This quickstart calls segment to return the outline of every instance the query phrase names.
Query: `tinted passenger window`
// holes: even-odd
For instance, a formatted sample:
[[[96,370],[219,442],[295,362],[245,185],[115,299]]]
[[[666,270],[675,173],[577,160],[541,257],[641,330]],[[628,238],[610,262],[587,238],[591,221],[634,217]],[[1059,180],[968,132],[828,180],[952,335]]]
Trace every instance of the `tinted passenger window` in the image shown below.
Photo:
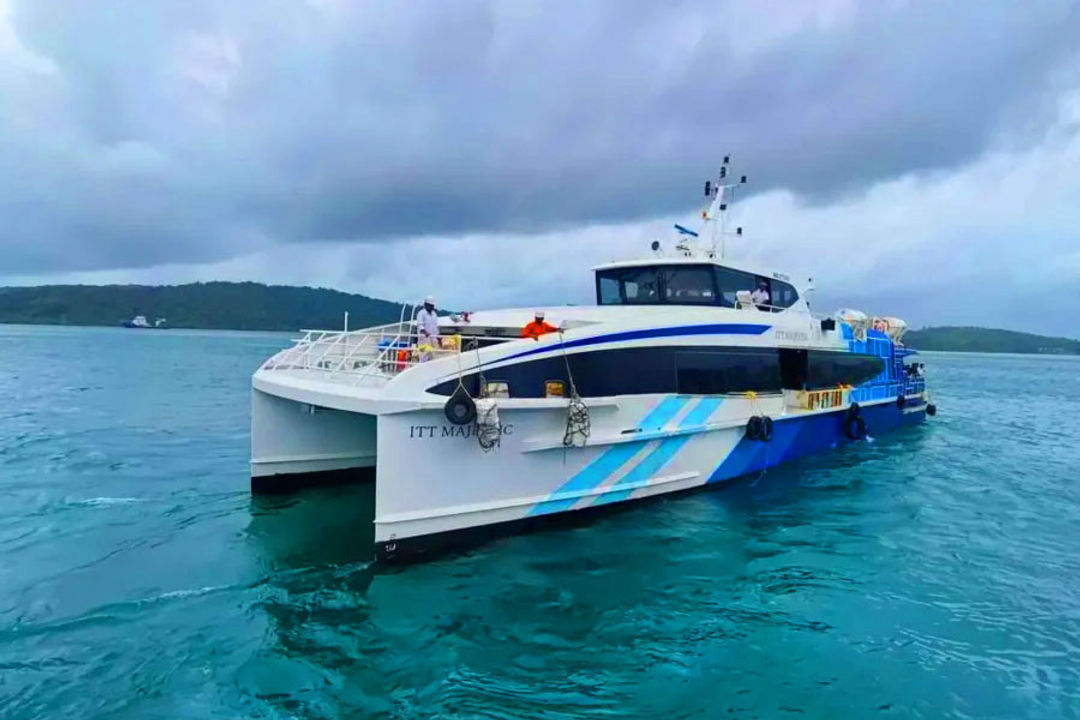
[[[778,352],[771,350],[725,350],[713,352],[689,352],[676,354],[677,392],[691,394],[719,394],[749,392],[778,392],[781,388],[781,375]]]
[[[809,351],[807,389],[817,389],[835,387],[840,384],[859,385],[870,380],[882,372],[883,364],[881,358],[860,354],[852,354],[841,352]]]
[[[712,274],[709,267],[695,266],[689,266],[681,267],[667,267],[665,271],[665,294],[666,302],[676,304],[714,304],[715,298]]]

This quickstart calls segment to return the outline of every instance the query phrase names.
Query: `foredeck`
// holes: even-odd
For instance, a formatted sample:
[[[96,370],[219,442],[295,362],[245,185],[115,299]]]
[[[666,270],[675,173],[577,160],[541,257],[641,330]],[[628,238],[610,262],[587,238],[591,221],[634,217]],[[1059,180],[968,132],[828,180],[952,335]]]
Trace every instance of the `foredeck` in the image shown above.
[[[417,334],[415,323],[402,322],[352,331],[302,330],[302,336],[292,340],[293,346],[279,352],[264,362],[259,371],[288,372],[322,380],[357,386],[380,387],[415,365],[459,353],[463,342],[469,347],[470,335],[443,335],[441,345],[431,346]],[[516,338],[483,336],[484,344],[505,342]]]

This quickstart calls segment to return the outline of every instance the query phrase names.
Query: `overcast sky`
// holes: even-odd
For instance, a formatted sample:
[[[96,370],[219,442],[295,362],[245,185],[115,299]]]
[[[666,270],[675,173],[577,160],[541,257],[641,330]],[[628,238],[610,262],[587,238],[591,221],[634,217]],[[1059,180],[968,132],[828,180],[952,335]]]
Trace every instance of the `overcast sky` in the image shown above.
[[[220,279],[320,285],[400,300],[435,293],[443,306],[459,308],[590,301],[592,262],[635,255],[701,210],[701,184],[727,152],[751,181],[735,212],[747,232],[730,252],[817,282],[817,307],[854,306],[924,324],[979,324],[1080,336],[1080,4],[1075,2],[719,1],[356,2],[349,0],[0,0],[0,283],[89,282],[179,282]]]

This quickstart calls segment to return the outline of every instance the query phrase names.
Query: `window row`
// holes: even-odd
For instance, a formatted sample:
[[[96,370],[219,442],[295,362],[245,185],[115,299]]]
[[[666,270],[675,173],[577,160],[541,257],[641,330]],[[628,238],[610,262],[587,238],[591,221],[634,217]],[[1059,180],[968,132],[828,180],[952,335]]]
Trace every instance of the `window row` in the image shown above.
[[[732,308],[736,307],[738,291],[746,291],[753,296],[756,305],[776,311],[789,307],[799,299],[794,286],[780,280],[715,265],[658,265],[610,269],[597,272],[597,302],[601,305],[642,304],[715,305]]]
[[[882,358],[837,351],[773,348],[689,346],[683,347],[668,346],[599,350],[515,363],[485,371],[483,387],[478,373],[466,374],[460,381],[471,395],[492,394],[515,398],[556,397],[560,385],[564,390],[570,387],[569,365],[576,390],[584,397],[677,393],[695,395],[716,395],[747,392],[776,393],[784,389],[807,390],[834,388],[842,384],[856,386],[872,380],[883,371]],[[456,390],[460,380],[454,378],[429,388],[432,393],[448,396]]]

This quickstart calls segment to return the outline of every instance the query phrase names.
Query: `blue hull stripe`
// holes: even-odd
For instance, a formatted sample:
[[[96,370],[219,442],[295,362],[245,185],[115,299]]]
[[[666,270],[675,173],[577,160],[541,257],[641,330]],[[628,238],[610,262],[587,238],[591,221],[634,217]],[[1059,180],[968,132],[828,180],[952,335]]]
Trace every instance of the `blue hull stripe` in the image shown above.
[[[593,504],[597,505],[620,501],[629,497],[636,488],[636,484],[646,481],[660,471],[664,465],[672,459],[693,436],[689,434],[665,440],[622,478],[610,487],[613,491],[597,498]],[[679,423],[680,428],[705,425],[708,419],[722,403],[722,398],[704,397]],[[627,486],[623,489],[615,490]]]
[[[840,410],[830,413],[803,418],[775,422],[773,440],[768,444],[741,438],[731,452],[716,467],[709,478],[709,482],[719,482],[751,473],[758,472],[786,461],[857,441],[849,440],[843,433],[843,420],[846,410]],[[893,403],[863,407],[863,416],[867,423],[869,436],[873,436],[888,432],[904,425],[918,424],[925,419],[925,411],[903,414]]]
[[[772,442],[766,443],[739,438],[735,445],[716,465],[706,482],[713,483],[760,471],[785,461],[853,442],[844,436],[842,422],[846,408],[825,414],[780,420],[775,423]],[[643,440],[612,446],[530,510],[530,516],[568,510],[581,500],[580,496],[560,498],[560,494],[578,492],[598,487],[640,452],[651,441]],[[635,489],[633,485],[650,479],[673,459],[694,434],[665,439],[611,487],[612,491],[597,498],[592,504],[597,505],[629,499]],[[901,426],[919,424],[925,419],[925,411],[903,413],[892,403],[863,407],[863,414],[871,436],[882,434]],[[686,396],[668,396],[658,403],[639,424],[639,429],[660,429],[694,398]],[[721,402],[720,398],[705,397],[700,399],[678,424],[680,428],[704,425]]]
[[[749,335],[759,335],[770,329],[771,325],[734,323],[721,323],[654,328],[628,331],[572,340],[566,342],[543,346],[517,353],[496,361],[501,362],[542,353],[571,348],[633,340],[668,337],[722,334]]]
[[[649,441],[644,440],[639,442],[629,442],[611,447],[549,495],[547,499],[534,506],[530,511],[531,516],[570,509],[580,498],[576,496],[561,498],[560,495],[589,490],[599,485],[629,461]],[[660,401],[637,426],[641,430],[659,430],[679,412],[691,398],[684,396],[669,396]]]

